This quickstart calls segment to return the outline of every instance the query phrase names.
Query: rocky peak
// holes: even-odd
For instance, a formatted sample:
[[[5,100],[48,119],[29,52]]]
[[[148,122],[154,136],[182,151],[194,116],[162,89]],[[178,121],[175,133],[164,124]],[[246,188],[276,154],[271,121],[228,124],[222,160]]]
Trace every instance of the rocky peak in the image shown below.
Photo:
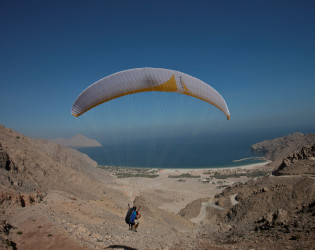
[[[297,151],[291,154],[285,158],[279,167],[273,174],[276,175],[290,175],[311,174],[315,174],[315,144],[312,146],[307,146],[303,147],[300,151]]]

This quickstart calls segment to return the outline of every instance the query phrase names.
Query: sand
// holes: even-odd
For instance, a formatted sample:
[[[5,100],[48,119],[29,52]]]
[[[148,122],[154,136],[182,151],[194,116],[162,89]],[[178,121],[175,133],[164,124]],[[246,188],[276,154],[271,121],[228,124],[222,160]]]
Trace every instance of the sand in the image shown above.
[[[196,174],[201,173],[207,171],[223,171],[227,170],[231,171],[244,170],[251,170],[260,169],[260,168],[265,166],[272,162],[272,161],[267,160],[269,161],[267,161],[260,163],[251,164],[238,166],[232,167],[227,167],[209,168],[194,168],[188,169],[190,168],[185,168],[179,169],[181,168],[171,169],[162,169],[162,171],[164,171],[170,174],[177,173],[182,173],[187,172]]]
[[[129,202],[132,203],[136,196],[143,196],[158,207],[173,213],[179,213],[181,209],[185,208],[192,201],[202,198],[207,198],[207,202],[212,202],[215,195],[220,192],[220,187],[223,187],[234,184],[236,182],[246,182],[249,178],[245,176],[242,176],[238,178],[216,179],[211,178],[210,173],[219,172],[223,174],[247,172],[263,169],[271,161],[266,161],[266,162],[254,164],[235,167],[225,168],[193,169],[158,169],[159,177],[153,179],[149,178],[134,177],[130,178],[116,178],[113,187],[117,188],[129,197]],[[199,176],[195,178],[171,178],[168,176],[178,176],[189,173],[192,176]]]

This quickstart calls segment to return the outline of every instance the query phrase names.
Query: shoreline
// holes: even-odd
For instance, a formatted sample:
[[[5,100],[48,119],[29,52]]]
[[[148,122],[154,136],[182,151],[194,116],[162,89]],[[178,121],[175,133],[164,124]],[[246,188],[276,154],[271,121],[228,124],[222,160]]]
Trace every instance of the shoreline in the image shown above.
[[[246,157],[248,158],[237,159],[239,160],[234,160],[231,162],[239,162],[249,160],[262,160],[266,161],[266,158],[264,157]]]
[[[271,163],[273,161],[267,160],[266,161],[258,163],[254,163],[245,165],[226,167],[217,167],[209,168],[211,167],[205,168],[163,168],[135,167],[112,166],[106,166],[98,165],[98,167],[103,168],[107,168],[126,169],[139,169],[156,170],[160,172],[166,172],[170,173],[177,172],[190,172],[199,171],[197,172],[204,171],[214,171],[239,170],[253,170],[258,169],[267,165]]]
[[[251,170],[258,169],[267,165],[273,161],[267,160],[267,161],[260,163],[256,163],[245,165],[231,167],[227,167],[205,168],[165,168],[160,170],[162,170],[169,173],[177,172],[190,171],[188,172],[199,171],[203,171],[208,170],[212,171],[229,170]]]

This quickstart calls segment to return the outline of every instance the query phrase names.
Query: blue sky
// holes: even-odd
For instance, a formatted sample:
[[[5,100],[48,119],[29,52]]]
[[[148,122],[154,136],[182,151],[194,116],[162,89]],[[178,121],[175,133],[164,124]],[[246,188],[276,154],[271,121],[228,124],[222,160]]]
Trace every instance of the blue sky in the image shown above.
[[[136,135],[145,135],[144,131],[166,136],[170,133],[213,133],[219,132],[239,133],[246,130],[258,133],[271,133],[277,131],[284,134],[297,131],[315,133],[315,14],[315,1],[129,1],[79,1],[36,1],[0,0],[0,118],[0,123],[30,136],[48,138],[69,137],[81,132],[94,138],[96,133],[106,138],[114,133],[124,136],[129,133]],[[107,103],[78,118],[72,117],[70,111],[73,103],[78,95],[93,82],[118,71],[138,67],[157,67],[178,70],[199,78],[219,91],[228,104],[231,114],[231,120],[227,121],[223,113],[209,105],[191,97],[157,93],[138,94]]]

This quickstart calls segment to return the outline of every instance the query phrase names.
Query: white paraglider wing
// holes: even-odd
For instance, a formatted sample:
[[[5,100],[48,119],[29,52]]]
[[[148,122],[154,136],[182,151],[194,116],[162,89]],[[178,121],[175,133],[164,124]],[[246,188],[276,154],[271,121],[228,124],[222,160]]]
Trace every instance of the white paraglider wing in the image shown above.
[[[136,93],[152,91],[175,92],[191,96],[200,99],[213,105],[222,111],[227,117],[229,120],[230,114],[225,101],[219,93],[212,87],[200,80],[196,78],[181,72],[167,69],[153,68],[138,68],[123,71],[110,75],[96,82],[83,91],[76,100],[72,108],[72,115],[77,117],[89,110],[103,103],[122,96]]]

